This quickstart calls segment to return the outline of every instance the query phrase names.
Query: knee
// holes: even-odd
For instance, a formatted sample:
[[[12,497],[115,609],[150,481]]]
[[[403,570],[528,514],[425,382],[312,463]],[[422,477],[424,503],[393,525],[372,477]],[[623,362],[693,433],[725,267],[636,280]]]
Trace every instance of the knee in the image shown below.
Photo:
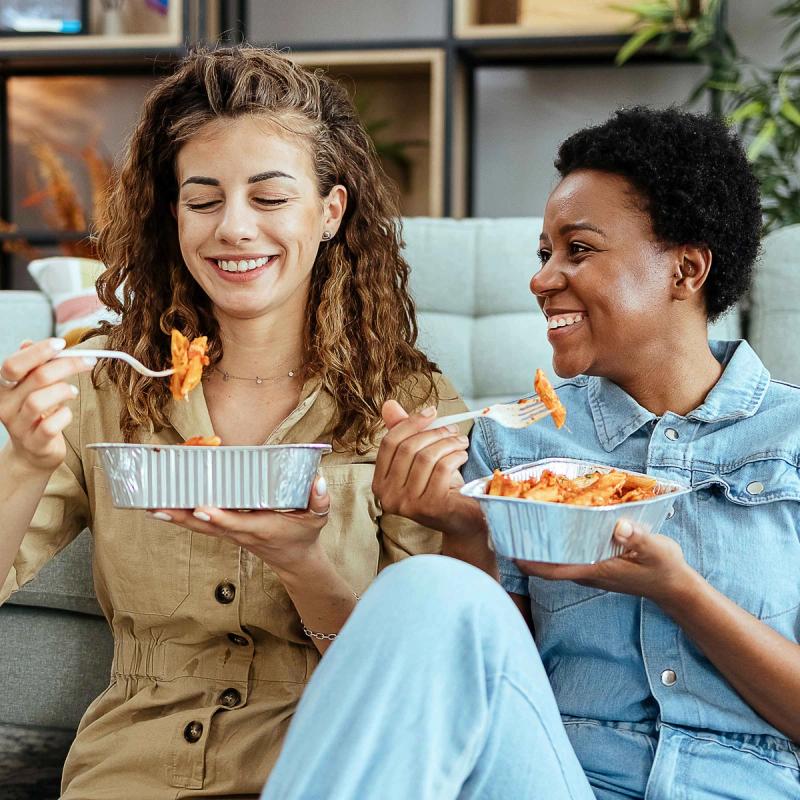
[[[471,608],[494,609],[513,607],[506,593],[499,584],[484,572],[464,562],[449,557],[432,555],[422,555],[408,558],[384,570],[367,593],[377,595],[382,605],[391,604],[404,609],[407,614],[418,619],[434,614],[433,619],[441,620],[442,615],[460,614]]]

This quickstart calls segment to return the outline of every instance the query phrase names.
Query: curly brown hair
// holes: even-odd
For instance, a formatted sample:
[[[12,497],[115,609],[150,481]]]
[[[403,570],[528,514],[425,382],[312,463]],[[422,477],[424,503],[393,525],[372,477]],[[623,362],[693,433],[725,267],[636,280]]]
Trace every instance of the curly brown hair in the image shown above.
[[[138,125],[131,136],[104,218],[97,227],[99,253],[107,268],[97,283],[99,298],[122,317],[120,323],[104,323],[89,335],[106,334],[109,347],[129,352],[146,364],[160,365],[169,362],[169,331],[175,327],[189,337],[208,335],[211,364],[219,362],[223,349],[211,302],[183,264],[172,206],[177,200],[176,158],[180,148],[211,120],[249,115],[265,116],[296,131],[309,143],[321,198],[339,183],[347,189],[347,208],[336,238],[321,244],[312,272],[305,335],[306,377],[317,374],[336,406],[330,437],[336,447],[362,453],[372,447],[381,425],[380,408],[386,399],[395,398],[408,407],[438,398],[433,376],[436,366],[416,347],[417,329],[414,304],[408,289],[409,266],[400,254],[402,243],[396,192],[380,167],[373,146],[345,89],[320,71],[307,71],[276,51],[243,46],[191,52],[146,98]],[[143,377],[112,360],[103,367],[124,400],[119,424],[125,441],[133,441],[142,427],[157,431],[167,425],[168,383]]]

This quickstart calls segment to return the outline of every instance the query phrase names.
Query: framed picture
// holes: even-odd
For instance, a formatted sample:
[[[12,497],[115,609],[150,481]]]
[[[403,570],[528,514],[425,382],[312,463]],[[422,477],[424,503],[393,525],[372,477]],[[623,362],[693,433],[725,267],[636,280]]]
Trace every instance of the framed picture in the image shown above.
[[[88,33],[88,0],[3,0],[0,4],[0,36],[63,35],[79,35]]]

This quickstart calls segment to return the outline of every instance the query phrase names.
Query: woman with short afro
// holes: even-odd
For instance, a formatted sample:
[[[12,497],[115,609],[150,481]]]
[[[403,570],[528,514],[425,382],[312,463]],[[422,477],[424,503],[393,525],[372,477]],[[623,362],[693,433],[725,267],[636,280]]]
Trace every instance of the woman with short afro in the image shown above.
[[[426,429],[430,419],[386,403],[383,415],[389,431],[381,444],[373,485],[385,511],[398,511],[443,531],[446,557],[418,556],[386,570],[363,599],[308,688],[264,798],[503,799],[782,800],[800,795],[800,389],[773,380],[747,341],[708,341],[707,324],[744,297],[758,249],[761,221],[757,185],[740,143],[717,119],[670,109],[632,108],[566,139],[555,162],[561,178],[547,202],[531,290],[545,318],[568,429],[542,423],[514,432],[481,418],[473,430],[463,477],[468,480],[541,458],[570,457],[681,482],[693,490],[677,498],[659,533],[646,530],[632,512],[613,532],[622,555],[589,565],[512,561],[490,550],[485,522],[475,501],[459,494],[460,475],[449,467],[453,459]]]

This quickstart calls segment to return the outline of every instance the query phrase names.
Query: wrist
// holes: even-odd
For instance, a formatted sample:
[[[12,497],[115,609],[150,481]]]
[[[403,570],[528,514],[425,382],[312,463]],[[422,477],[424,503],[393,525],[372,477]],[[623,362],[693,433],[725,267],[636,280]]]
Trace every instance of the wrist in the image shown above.
[[[708,585],[704,578],[695,570],[684,562],[683,568],[679,571],[669,580],[663,583],[658,591],[651,593],[650,599],[659,605],[663,611],[674,619],[679,616],[688,607],[695,602],[700,594]]]
[[[452,491],[448,497],[447,511],[441,531],[448,537],[455,539],[487,541],[488,525],[478,502],[471,498],[463,496],[457,491]]]
[[[39,481],[46,484],[56,468],[36,466],[19,454],[9,441],[0,453],[0,462],[6,468],[2,470],[12,481],[19,482]]]
[[[262,558],[272,569],[280,580],[287,588],[292,585],[303,586],[334,569],[332,563],[323,547],[318,540],[312,544],[296,548],[282,554],[279,560],[268,558]]]

